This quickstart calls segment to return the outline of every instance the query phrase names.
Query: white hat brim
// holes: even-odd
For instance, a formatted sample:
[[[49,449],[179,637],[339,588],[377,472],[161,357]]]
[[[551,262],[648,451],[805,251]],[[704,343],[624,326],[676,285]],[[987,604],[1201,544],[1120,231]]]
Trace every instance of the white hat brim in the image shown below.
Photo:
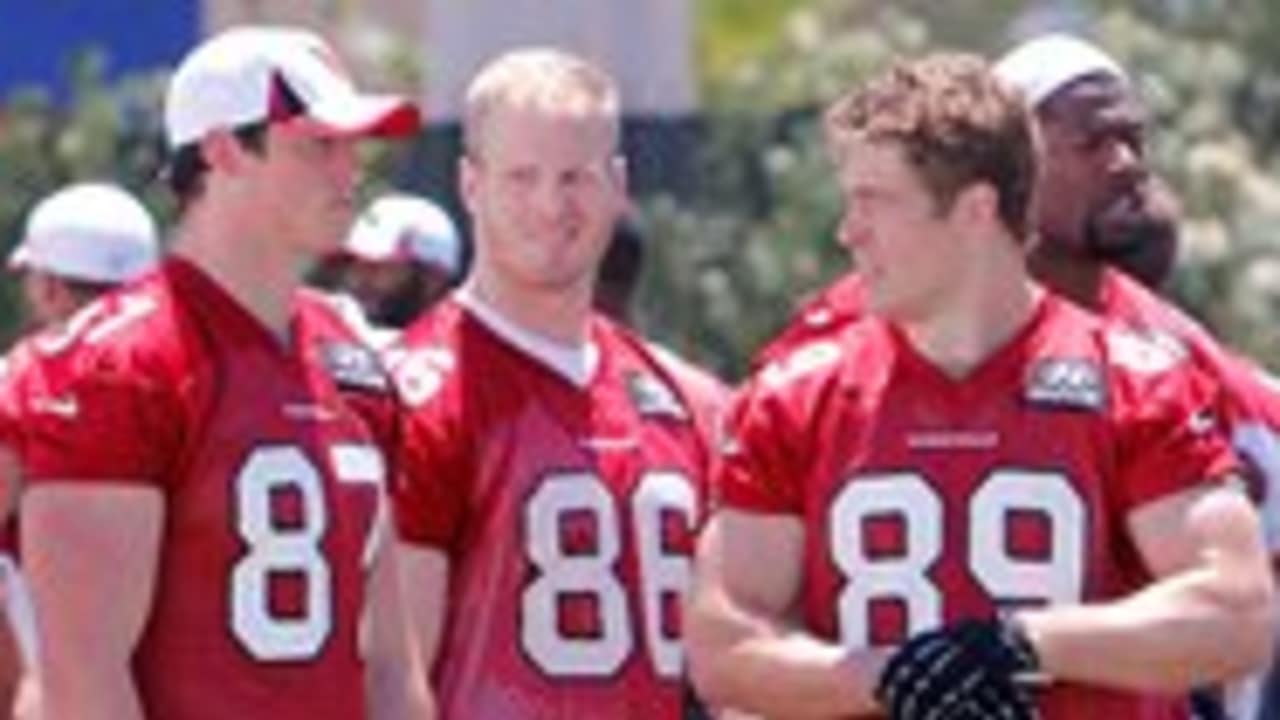
[[[7,267],[11,270],[23,270],[28,266],[30,257],[30,252],[28,247],[24,244],[19,244],[10,255],[7,260]]]
[[[309,130],[328,136],[357,137],[400,137],[414,134],[420,130],[422,122],[421,113],[416,104],[404,97],[389,95],[350,95],[340,100],[318,104],[308,108],[307,115],[300,119]]]

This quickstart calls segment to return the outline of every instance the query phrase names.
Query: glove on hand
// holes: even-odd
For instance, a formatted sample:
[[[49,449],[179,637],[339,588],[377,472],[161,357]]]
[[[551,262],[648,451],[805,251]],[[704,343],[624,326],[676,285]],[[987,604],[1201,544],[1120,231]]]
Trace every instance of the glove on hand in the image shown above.
[[[1038,662],[1033,648],[1014,624],[1001,620],[982,621],[968,620],[953,625],[924,632],[912,637],[893,654],[881,675],[877,689],[877,697],[893,720],[966,720],[970,718],[992,718],[1002,720],[1036,720],[1038,713],[1027,689],[1019,683],[1019,678],[1031,676],[1038,671]]]

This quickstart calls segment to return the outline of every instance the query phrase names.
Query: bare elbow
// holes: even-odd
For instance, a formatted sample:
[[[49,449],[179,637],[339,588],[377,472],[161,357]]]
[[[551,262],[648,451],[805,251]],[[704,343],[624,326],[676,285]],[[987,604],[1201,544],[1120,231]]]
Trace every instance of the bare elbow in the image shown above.
[[[1220,679],[1225,680],[1236,678],[1265,668],[1272,660],[1278,618],[1273,581],[1268,577],[1251,582],[1242,582],[1218,595],[1219,607],[1232,631],[1233,642],[1223,644],[1229,651]]]
[[[728,644],[723,632],[716,627],[718,622],[712,614],[691,605],[686,615],[688,619],[685,629],[685,645],[688,662],[688,675],[700,699],[712,706],[725,705],[732,694],[730,683],[730,674],[723,671],[728,650]]]
[[[693,651],[690,647],[689,678],[699,699],[709,706],[724,706],[732,695],[732,691],[728,687],[723,673],[715,670],[716,663],[714,653],[700,652]]]
[[[1248,602],[1247,607],[1242,608],[1238,617],[1243,630],[1241,634],[1245,639],[1240,649],[1240,667],[1235,669],[1238,676],[1263,669],[1272,662],[1278,617],[1274,594],[1270,582],[1266,582],[1266,590],[1257,593]]]

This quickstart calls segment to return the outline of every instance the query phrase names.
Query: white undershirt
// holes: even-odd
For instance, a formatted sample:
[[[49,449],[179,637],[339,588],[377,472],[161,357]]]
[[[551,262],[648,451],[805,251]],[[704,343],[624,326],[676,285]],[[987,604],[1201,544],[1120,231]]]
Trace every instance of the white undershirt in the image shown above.
[[[600,352],[598,346],[590,340],[578,345],[569,345],[555,341],[523,327],[501,315],[500,311],[483,301],[469,287],[465,286],[456,292],[454,296],[457,302],[480,322],[506,342],[544,365],[578,388],[584,388],[589,384],[600,364]]]

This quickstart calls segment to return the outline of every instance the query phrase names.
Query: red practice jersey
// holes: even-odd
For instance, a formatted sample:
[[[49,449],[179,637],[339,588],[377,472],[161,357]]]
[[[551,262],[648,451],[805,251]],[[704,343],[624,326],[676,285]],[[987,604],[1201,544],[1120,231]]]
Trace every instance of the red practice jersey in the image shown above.
[[[12,554],[16,552],[16,535],[14,531],[13,516],[22,482],[19,459],[23,440],[22,425],[23,405],[33,373],[27,372],[32,366],[30,341],[24,339],[13,346],[0,362],[0,554]]]
[[[1268,547],[1274,559],[1280,556],[1280,380],[1247,358],[1234,354],[1229,359],[1231,370],[1230,388],[1233,392],[1244,395],[1252,416],[1232,427],[1232,442],[1240,457],[1246,461],[1247,474],[1260,509]]]
[[[682,658],[678,605],[690,578],[690,558],[709,452],[682,387],[641,341],[599,316],[592,319],[591,338],[600,362],[584,383],[578,385],[457,299],[447,300],[408,330],[392,370],[412,416],[405,428],[403,483],[393,492],[399,531],[404,540],[440,550],[449,557],[448,616],[433,678],[443,718],[680,718]]]
[[[1280,390],[1252,368],[1251,364],[1220,344],[1205,328],[1174,305],[1119,269],[1103,267],[1096,306],[1086,309],[1127,327],[1179,355],[1186,355],[1201,371],[1223,385],[1223,418],[1235,449],[1248,463],[1246,476],[1257,499],[1262,503],[1263,519],[1267,529],[1268,546],[1274,554],[1280,554]],[[857,273],[849,273],[830,285],[803,306],[787,327],[758,353],[753,364],[757,369],[816,339],[833,336],[866,313],[866,289]]]
[[[33,607],[25,579],[21,576],[17,505],[24,481],[20,461],[23,445],[23,416],[27,399],[40,389],[37,356],[32,334],[15,343],[0,363],[0,480],[7,495],[3,505],[7,512],[0,524],[0,579],[5,591],[4,613],[16,640],[22,661],[26,667],[33,667],[36,660],[37,637]]]
[[[1102,273],[1096,311],[1104,317],[1124,325],[1174,353],[1187,356],[1203,371],[1222,381],[1230,374],[1230,359],[1228,354],[1216,340],[1198,323],[1170,302],[1121,271],[1107,267]]]
[[[732,390],[718,377],[706,369],[689,361],[661,345],[654,343],[647,343],[647,347],[653,356],[666,370],[685,394],[701,427],[711,432],[718,430],[723,414],[732,396]],[[706,439],[709,446],[714,444],[714,437],[709,435]]]
[[[1221,384],[1224,398],[1224,417],[1234,448],[1247,462],[1247,477],[1255,498],[1262,504],[1263,518],[1269,547],[1273,553],[1280,553],[1280,519],[1274,516],[1280,508],[1280,445],[1273,438],[1280,425],[1280,396],[1273,385],[1245,359],[1221,345],[1202,326],[1179,309],[1121,271],[1108,268],[1104,273],[1101,286],[1099,311],[1103,316],[1121,323],[1175,353],[1186,356],[1203,372]]]
[[[33,668],[36,658],[36,635],[34,613],[25,581],[18,568],[19,554],[16,509],[22,482],[20,460],[22,444],[22,411],[27,382],[34,374],[26,371],[32,366],[29,342],[21,341],[12,347],[0,363],[0,509],[0,587],[3,591],[3,600],[0,604],[0,622],[5,624],[0,636],[0,688],[13,681],[22,668]]]
[[[954,381],[921,357],[897,330],[877,319],[859,321],[833,337],[811,343],[757,374],[734,407],[714,492],[724,507],[755,513],[795,515],[805,526],[803,617],[811,633],[853,647],[892,646],[913,633],[965,618],[987,618],[1005,604],[1096,602],[1129,594],[1148,580],[1124,519],[1145,503],[1227,475],[1236,462],[1216,422],[1219,387],[1171,352],[1048,295],[1020,333],[964,379]],[[1181,698],[1146,698],[1060,683],[1039,696],[1044,718],[1184,718]]]
[[[32,482],[135,483],[163,493],[166,513],[150,616],[133,661],[134,676],[147,717],[180,720],[243,718],[362,720],[366,715],[364,675],[358,628],[364,607],[366,567],[373,555],[386,464],[372,431],[354,405],[392,405],[390,387],[373,354],[355,342],[319,299],[299,293],[288,344],[282,343],[199,269],[180,260],[169,260],[157,272],[87,307],[60,332],[37,339],[44,394],[28,399],[25,456]]]

